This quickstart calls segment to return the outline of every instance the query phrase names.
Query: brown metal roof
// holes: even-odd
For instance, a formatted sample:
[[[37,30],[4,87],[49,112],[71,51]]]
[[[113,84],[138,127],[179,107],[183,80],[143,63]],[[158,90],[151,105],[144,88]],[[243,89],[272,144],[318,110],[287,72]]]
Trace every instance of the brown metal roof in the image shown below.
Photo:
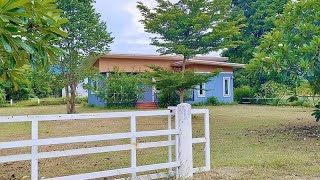
[[[183,58],[182,56],[172,55],[160,55],[142,54],[114,54],[110,53],[112,54],[107,54],[100,57],[113,58],[120,58],[137,59],[155,59],[172,60],[174,61],[183,60]],[[229,59],[226,57],[215,57],[201,56],[197,56],[191,59],[199,60],[214,61],[220,61],[225,62]]]
[[[195,64],[210,65],[221,66],[237,68],[244,68],[245,66],[245,64],[232,63],[215,61],[205,60],[193,59],[189,59],[186,64],[187,65]],[[174,63],[171,65],[174,67],[181,67],[183,62],[184,61],[179,61]]]

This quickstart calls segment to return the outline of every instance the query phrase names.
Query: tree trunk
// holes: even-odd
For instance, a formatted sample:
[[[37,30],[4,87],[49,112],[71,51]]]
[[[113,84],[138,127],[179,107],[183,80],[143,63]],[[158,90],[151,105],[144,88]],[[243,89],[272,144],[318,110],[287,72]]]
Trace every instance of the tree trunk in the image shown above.
[[[186,69],[186,67],[187,57],[185,56],[183,56],[183,61],[181,74],[182,74],[183,77]],[[184,103],[184,90],[179,90],[179,95],[180,103]]]
[[[179,90],[179,95],[180,103],[184,103],[184,90]]]
[[[70,108],[69,109],[70,104],[69,100],[70,101],[69,86],[68,84],[65,84],[64,89],[65,87],[66,101],[67,113],[70,114],[69,110]]]
[[[70,96],[69,108],[68,112],[69,114],[73,114],[77,111],[75,111],[76,97],[76,83],[71,83],[70,86],[70,91],[71,89]]]
[[[187,59],[184,55],[183,60],[182,69],[182,73],[184,73],[186,68],[186,63]]]

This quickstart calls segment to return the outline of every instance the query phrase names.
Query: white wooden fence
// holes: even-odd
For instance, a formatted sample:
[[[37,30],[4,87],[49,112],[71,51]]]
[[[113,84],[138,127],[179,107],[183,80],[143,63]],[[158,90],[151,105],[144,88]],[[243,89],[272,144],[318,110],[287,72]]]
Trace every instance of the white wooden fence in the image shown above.
[[[40,159],[63,157],[77,155],[112,152],[119,151],[131,150],[131,167],[90,173],[51,178],[51,180],[70,179],[70,180],[89,179],[114,176],[120,175],[131,174],[131,179],[152,179],[163,178],[175,175],[177,178],[184,179],[192,177],[195,172],[210,171],[210,142],[209,119],[209,111],[206,109],[191,109],[190,104],[180,104],[172,114],[169,110],[143,111],[121,112],[66,115],[46,115],[18,116],[0,117],[0,123],[25,122],[32,122],[32,140],[4,142],[0,142],[0,149],[28,147],[32,147],[31,154],[23,154],[4,156],[0,156],[0,163],[31,160],[31,180],[39,180],[38,161]],[[110,118],[127,118],[130,117],[130,132],[124,133],[107,134],[67,137],[43,139],[39,139],[38,134],[39,131],[38,126],[39,122],[46,121],[77,120],[107,119]],[[42,152],[37,151],[39,146],[87,142],[110,140],[126,139],[131,138],[131,144],[86,148],[60,151]],[[168,162],[164,163],[141,166],[137,166],[137,149],[141,149],[159,147],[164,147],[168,145]],[[168,116],[168,130],[144,131],[136,131],[136,117],[145,117],[148,116]],[[205,143],[205,167],[193,168],[192,146],[194,143]],[[192,138],[192,125],[191,120],[192,114],[204,114],[204,125],[205,137],[201,138]],[[163,141],[143,143],[137,143],[136,139],[143,137],[154,137],[157,136],[168,136],[168,141]],[[150,174],[137,177],[137,173],[147,171],[158,170],[160,169],[169,169],[169,173],[164,173]],[[172,129],[171,119],[173,114],[175,115],[175,129]],[[175,159],[172,159],[172,149],[174,145]],[[175,136],[175,140],[172,140],[172,136]],[[173,170],[175,167],[175,173]]]

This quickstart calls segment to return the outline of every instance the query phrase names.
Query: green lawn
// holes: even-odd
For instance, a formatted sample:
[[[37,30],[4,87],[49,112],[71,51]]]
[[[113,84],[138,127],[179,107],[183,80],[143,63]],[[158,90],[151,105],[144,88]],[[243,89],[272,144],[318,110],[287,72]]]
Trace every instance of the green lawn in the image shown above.
[[[311,116],[312,109],[297,107],[283,107],[235,105],[227,106],[204,107],[210,109],[212,172],[197,175],[197,179],[308,179],[320,177],[320,127]],[[117,152],[62,158],[58,158],[40,161],[40,177],[50,177],[90,172],[129,166],[129,152]],[[40,138],[57,137],[92,134],[123,132],[129,131],[129,119],[115,119],[111,121],[101,120],[73,122],[68,121],[56,122],[46,122],[40,124]],[[0,141],[30,139],[30,123],[11,123],[9,124],[0,124]],[[52,114],[65,112],[65,106],[37,106],[39,107],[0,108],[0,115]],[[19,178],[29,178],[29,162],[0,164],[0,175],[5,179],[13,175]],[[165,162],[167,157],[166,147],[158,149],[151,149],[138,151],[138,165]],[[46,151],[109,145],[113,144],[128,143],[128,139],[122,141],[83,143],[71,144],[60,146],[49,146],[41,147],[40,151]],[[137,118],[138,130],[166,129],[166,120],[163,116],[158,118]],[[194,136],[202,136],[202,117],[196,116],[193,121],[193,127]],[[202,152],[203,146],[195,146],[195,165],[202,165],[204,161]],[[30,148],[18,149],[0,150],[0,155],[30,152]],[[82,107],[78,106],[78,112],[93,112],[116,111],[96,108]],[[165,140],[166,136],[150,139],[138,139],[139,142],[154,140]]]

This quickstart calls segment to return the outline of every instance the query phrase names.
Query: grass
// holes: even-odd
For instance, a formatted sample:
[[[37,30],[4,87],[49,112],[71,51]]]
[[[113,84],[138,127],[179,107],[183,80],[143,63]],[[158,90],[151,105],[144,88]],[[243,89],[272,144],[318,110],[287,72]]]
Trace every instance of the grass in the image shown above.
[[[210,109],[211,144],[212,172],[196,175],[197,179],[310,179],[314,177],[320,177],[320,127],[311,116],[312,109],[300,107],[286,107],[239,105],[227,106],[204,107]],[[44,160],[40,160],[40,177],[52,177],[127,167],[130,165],[130,151],[125,152],[107,153]],[[111,121],[105,120],[81,121],[77,122],[69,121],[40,123],[40,138],[58,137],[93,134],[124,132],[129,131],[129,119],[115,119]],[[7,123],[0,125],[0,141],[30,139],[30,123]],[[65,106],[51,106],[0,108],[0,115],[56,114],[65,112]],[[29,178],[30,162],[23,162],[0,164],[0,177],[7,179],[13,175],[18,178]],[[167,158],[167,148],[138,150],[138,165],[166,162]],[[41,151],[63,150],[77,148],[111,145],[125,143],[129,143],[128,139],[120,141],[110,141],[87,143],[80,143],[55,146],[40,147]],[[166,129],[166,117],[156,118],[137,118],[138,131],[144,130]],[[203,136],[202,125],[202,117],[197,116],[193,118],[193,129],[194,137]],[[194,155],[195,165],[203,165],[203,145],[196,145]],[[29,147],[24,149],[16,149],[0,150],[0,155],[31,152]],[[78,112],[95,112],[116,111],[99,108],[82,107],[77,107]],[[165,140],[165,137],[137,139],[140,142],[159,140]]]

